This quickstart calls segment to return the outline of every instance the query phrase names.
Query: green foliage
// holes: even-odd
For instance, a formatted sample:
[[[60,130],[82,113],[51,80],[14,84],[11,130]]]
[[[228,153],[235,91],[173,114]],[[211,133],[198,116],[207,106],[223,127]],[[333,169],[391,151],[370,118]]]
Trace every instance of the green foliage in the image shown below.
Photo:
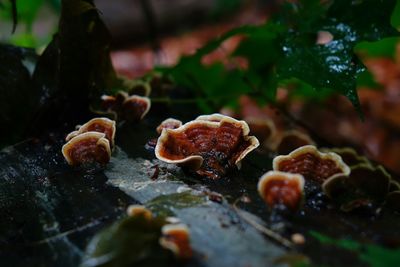
[[[374,42],[368,42],[366,41],[358,43],[355,47],[355,50],[360,57],[362,58],[379,57],[394,58],[396,49],[396,45],[399,43],[400,39],[399,37],[394,37],[390,38],[385,38],[381,40]]]
[[[334,239],[317,232],[311,231],[311,235],[323,244],[333,245],[337,247],[356,252],[359,256],[360,260],[366,263],[371,267],[380,267],[397,266],[400,261],[400,249],[389,249],[379,246],[371,244],[361,244],[355,241],[347,239]]]
[[[324,1],[314,0],[303,0],[296,3],[287,3],[283,5],[282,10],[265,24],[260,26],[248,26],[235,29],[212,41],[193,55],[185,57],[174,67],[161,70],[166,74],[170,75],[178,85],[191,89],[199,101],[200,106],[205,107],[204,103],[208,104],[206,111],[233,102],[240,94],[249,94],[265,101],[274,101],[277,87],[283,85],[301,89],[294,94],[314,97],[319,94],[328,95],[333,92],[346,96],[361,113],[356,88],[358,76],[365,75],[366,69],[354,52],[355,45],[362,41],[374,42],[387,37],[398,36],[398,32],[392,27],[389,15],[398,3],[394,0],[381,1],[371,0],[350,1],[338,0],[328,4]],[[239,56],[246,58],[249,65],[247,69],[243,70],[237,69],[229,70],[218,63],[208,66],[201,65],[201,58],[219,47],[224,40],[236,35],[246,36],[237,49],[230,57]],[[329,32],[333,38],[330,42],[320,44],[316,42],[320,31]],[[392,15],[392,22],[396,23],[396,15]]]
[[[30,32],[34,21],[40,8],[42,7],[44,0],[17,0],[16,2],[16,6],[18,21],[19,23],[23,23],[26,25],[28,32]],[[13,1],[4,1],[4,5],[2,9],[0,9],[0,17],[2,17],[8,19],[12,19],[13,15],[12,11],[11,13]]]
[[[13,21],[12,35],[6,37],[6,42],[17,46],[28,47],[34,47],[36,48],[47,44],[51,38],[52,32],[44,36],[39,36],[33,32],[33,27],[34,23],[38,17],[39,12],[45,7],[51,7],[58,15],[60,11],[60,0],[0,0],[0,23],[7,21]],[[15,32],[17,25],[19,30]]]
[[[172,266],[173,258],[172,253],[162,248],[159,244],[159,239],[161,236],[161,227],[166,223],[162,220],[157,218],[148,220],[142,216],[137,216],[133,217],[128,217],[115,223],[110,227],[97,234],[89,244],[86,251],[87,255],[80,267],[92,266],[115,267],[144,266],[142,267],[153,266]]]

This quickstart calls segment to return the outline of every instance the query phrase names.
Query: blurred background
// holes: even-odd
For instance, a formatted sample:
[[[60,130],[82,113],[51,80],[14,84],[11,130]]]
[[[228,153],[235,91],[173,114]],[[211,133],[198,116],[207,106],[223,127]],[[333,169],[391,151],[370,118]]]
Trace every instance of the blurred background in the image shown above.
[[[95,3],[112,36],[112,62],[118,74],[131,78],[140,77],[152,70],[156,66],[174,66],[183,55],[190,55],[209,41],[229,30],[242,25],[259,25],[266,21],[270,15],[278,11],[276,7],[279,1],[257,0],[204,0],[200,1],[190,0],[96,0]],[[311,98],[294,97],[288,93],[288,88],[278,88],[277,100],[287,113],[306,130],[315,134],[332,146],[352,146],[372,159],[378,161],[393,171],[400,174],[400,46],[396,43],[387,48],[385,55],[369,55],[362,59],[372,75],[375,86],[359,86],[358,91],[365,118],[363,122],[349,101],[342,96],[333,95],[317,101]],[[13,26],[10,1],[2,1],[0,7],[0,42],[26,47],[30,47],[41,53],[57,30],[60,13],[60,0],[17,0],[18,24],[15,33],[11,34]],[[240,117],[273,117],[279,127],[281,118],[274,108],[267,105],[262,105],[243,94],[239,100],[240,109],[229,111],[232,115]],[[241,38],[233,37],[224,42],[216,51],[203,60],[205,64],[216,61],[221,61],[238,46]],[[239,60],[237,64],[246,67],[246,63]]]

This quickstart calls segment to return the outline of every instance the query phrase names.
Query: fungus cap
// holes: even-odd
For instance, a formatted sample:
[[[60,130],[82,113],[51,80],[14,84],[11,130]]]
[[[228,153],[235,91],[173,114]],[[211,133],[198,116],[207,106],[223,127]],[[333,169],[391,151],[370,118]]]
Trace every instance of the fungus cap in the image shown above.
[[[342,147],[338,148],[337,147],[333,148],[322,148],[321,151],[324,152],[333,152],[341,156],[342,159],[348,166],[352,166],[357,165],[362,163],[371,165],[372,166],[369,160],[364,156],[358,154],[356,150],[350,147]]]
[[[308,134],[305,133],[298,130],[289,130],[284,132],[280,138],[277,145],[276,146],[276,151],[280,154],[286,154],[300,147],[307,145],[314,145],[315,147],[315,143]]]
[[[84,124],[80,126],[79,126],[78,130],[74,131],[67,135],[66,140],[67,141],[71,140],[74,137],[83,133],[88,132],[95,132],[104,133],[106,138],[109,140],[112,149],[113,145],[114,147],[114,142],[116,130],[116,125],[115,121],[109,119],[104,117],[100,117],[102,118],[95,118],[90,120]]]
[[[268,205],[271,208],[279,204],[283,204],[291,210],[295,210],[299,207],[301,203],[303,198],[304,184],[304,177],[300,174],[294,174],[285,172],[273,171],[269,171],[263,175],[260,179],[258,183],[258,191],[260,195]]]
[[[95,162],[105,164],[109,162],[111,155],[111,151],[109,142],[104,133],[94,132],[85,132],[74,137],[67,142],[62,148],[62,153],[68,164],[73,165],[78,165]]]
[[[143,119],[145,115],[149,112],[151,106],[151,102],[149,98],[136,95],[132,95],[132,96],[127,97],[124,101],[122,105],[122,111],[124,119],[128,121],[139,121]]]
[[[307,179],[311,179],[321,183],[321,184],[327,179],[336,174],[341,173],[345,175],[350,175],[350,168],[343,161],[341,157],[337,154],[332,152],[324,153],[319,152],[315,146],[307,145],[299,148],[286,155],[281,155],[274,158],[273,163],[273,170],[302,174]]]
[[[187,123],[176,129],[164,129],[158,139],[155,151],[156,157],[164,162],[182,165],[190,168],[194,170],[199,174],[213,178],[218,178],[235,164],[239,169],[241,160],[250,152],[260,145],[258,141],[254,136],[248,136],[249,130],[247,123],[243,121],[239,121],[223,115],[218,114],[212,118],[212,120],[201,118]],[[218,121],[213,120],[218,118]]]
[[[271,140],[276,136],[277,132],[275,124],[273,120],[272,119],[264,118],[251,117],[247,117],[244,119],[249,126],[251,135],[252,134],[254,134],[261,143]]]
[[[159,126],[156,129],[157,133],[160,135],[163,129],[175,129],[180,127],[181,125],[182,127],[182,122],[179,120],[172,118],[168,118],[161,122]]]
[[[130,216],[142,216],[146,219],[150,220],[153,216],[152,212],[145,207],[146,206],[140,205],[129,205],[127,209],[127,214]]]
[[[185,260],[192,258],[193,252],[190,243],[190,234],[189,230],[187,226],[183,224],[168,224],[163,226],[161,230],[162,236],[159,241],[160,245],[165,248],[171,250],[178,259]]]

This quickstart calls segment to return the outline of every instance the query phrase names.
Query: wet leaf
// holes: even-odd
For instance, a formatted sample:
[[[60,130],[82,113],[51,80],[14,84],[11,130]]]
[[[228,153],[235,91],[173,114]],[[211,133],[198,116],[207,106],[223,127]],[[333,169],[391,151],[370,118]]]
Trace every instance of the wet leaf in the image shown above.
[[[110,227],[105,229],[94,237],[87,247],[87,255],[80,266],[85,267],[103,266],[107,267],[154,266],[170,266],[173,261],[172,253],[160,246],[159,239],[161,236],[161,228],[166,222],[161,219],[153,219],[149,220],[142,216],[134,216],[125,218],[115,223]]]
[[[175,67],[164,71],[172,76],[178,85],[195,90],[199,98],[204,97],[203,92],[208,96],[221,90],[225,96],[224,100],[212,104],[219,106],[236,98],[238,94],[249,94],[260,99],[274,100],[277,86],[283,84],[287,85],[287,81],[297,81],[307,85],[317,92],[321,92],[326,95],[327,90],[341,94],[347,97],[361,115],[361,110],[356,89],[357,77],[364,74],[366,70],[364,66],[354,53],[354,46],[361,41],[376,41],[386,37],[400,35],[390,24],[390,18],[386,15],[391,13],[396,4],[396,0],[382,1],[365,0],[361,1],[334,1],[332,5],[323,4],[316,0],[305,0],[295,3],[286,4],[281,12],[264,25],[241,27],[233,30],[212,41],[192,56],[184,57]],[[230,93],[231,85],[224,83],[229,73],[233,73],[238,70],[229,70],[216,65],[206,67],[200,64],[201,57],[216,49],[223,41],[235,35],[244,35],[245,37],[233,55],[245,57],[248,61],[250,67],[240,71],[240,75],[245,82],[243,86],[236,86],[237,91]],[[318,41],[318,35],[322,31],[331,36],[332,40]],[[205,81],[212,82],[214,86],[207,87]],[[197,77],[190,81],[191,77]]]
[[[400,260],[400,249],[390,249],[382,247],[377,245],[371,244],[362,244],[352,240],[348,239],[334,239],[317,232],[311,231],[311,235],[323,244],[330,244],[346,250],[353,251],[357,253],[360,260],[366,263],[371,267],[376,267],[393,266],[397,265]]]

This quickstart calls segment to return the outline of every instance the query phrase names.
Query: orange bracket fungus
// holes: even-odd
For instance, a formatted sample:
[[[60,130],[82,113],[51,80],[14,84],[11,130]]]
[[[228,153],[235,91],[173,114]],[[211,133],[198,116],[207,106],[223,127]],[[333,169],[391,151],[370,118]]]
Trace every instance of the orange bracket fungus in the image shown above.
[[[337,174],[328,179],[322,184],[322,188],[325,194],[331,199],[340,204],[343,211],[350,211],[356,208],[373,202],[378,204],[383,202],[390,192],[391,177],[382,166],[375,167],[365,163],[352,167],[350,175]]]
[[[270,119],[265,118],[249,117],[244,118],[244,119],[249,126],[250,130],[250,133],[255,135],[260,142],[261,143],[263,143],[270,140],[276,136],[276,127],[274,122]]]
[[[147,114],[150,109],[151,105],[151,102],[149,98],[135,95],[132,95],[125,99],[122,106],[122,110],[123,118],[128,121],[138,121],[142,120],[145,115]]]
[[[301,174],[307,179],[314,180],[322,184],[328,178],[336,174],[350,175],[350,168],[346,165],[338,154],[332,152],[324,153],[319,152],[315,146],[308,145],[298,148],[287,155],[275,157],[273,161],[273,170]]]
[[[66,140],[67,141],[71,140],[74,137],[86,132],[97,132],[104,133],[109,142],[110,142],[111,148],[114,146],[114,142],[115,134],[116,130],[115,121],[111,120],[107,118],[95,118],[93,119],[92,119],[86,123],[78,127],[79,128],[75,131],[74,131],[67,135]]]
[[[281,138],[276,147],[276,151],[280,154],[287,154],[296,149],[303,146],[308,145],[315,145],[315,142],[305,133],[301,132],[297,130],[288,130],[290,131],[286,131],[282,134]]]
[[[271,208],[277,205],[283,205],[293,211],[297,210],[300,206],[303,198],[304,183],[304,179],[302,175],[276,171],[269,171],[263,175],[260,179],[258,183],[258,191],[260,195],[264,200],[267,204]]]
[[[103,108],[109,113],[115,114],[118,118],[128,121],[132,122],[139,121],[147,114],[151,106],[151,102],[149,98],[145,96],[133,95],[129,96],[126,92],[120,91],[114,96],[104,95],[101,97],[102,103]]]
[[[160,134],[161,134],[162,130],[165,129],[175,129],[180,127],[181,125],[182,127],[182,122],[179,120],[173,118],[169,118],[161,122],[161,123],[156,129],[157,133]]]
[[[176,164],[189,168],[196,171],[200,175],[216,179],[224,175],[229,170],[235,166],[239,168],[242,159],[250,152],[260,145],[257,138],[253,136],[249,136],[249,128],[246,122],[237,120],[230,117],[219,114],[199,116],[196,120],[189,122],[176,129],[164,129],[158,139],[155,151],[156,157],[164,162]]]
[[[134,216],[142,216],[148,220],[150,220],[153,216],[152,212],[145,207],[146,206],[140,205],[129,205],[127,209],[127,213],[128,215],[133,217]]]
[[[171,250],[176,257],[181,260],[188,260],[192,258],[193,252],[190,243],[190,235],[189,230],[186,225],[182,224],[168,224],[163,226],[161,230],[162,232],[162,236],[159,241],[160,245],[165,248]]]
[[[110,145],[109,141],[104,133],[90,131],[78,135],[70,139],[62,148],[62,153],[65,158],[70,165],[79,165],[89,163],[97,162],[101,164],[105,164],[109,162],[111,156],[111,152]]]

